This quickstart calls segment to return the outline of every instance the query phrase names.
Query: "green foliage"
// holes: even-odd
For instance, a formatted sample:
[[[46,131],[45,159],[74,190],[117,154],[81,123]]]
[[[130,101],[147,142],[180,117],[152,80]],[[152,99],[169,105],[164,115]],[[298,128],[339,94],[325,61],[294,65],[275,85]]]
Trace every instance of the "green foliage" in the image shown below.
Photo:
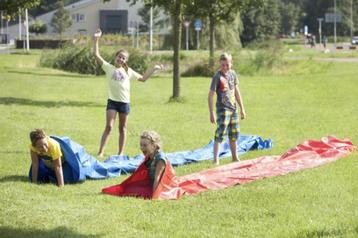
[[[46,24],[45,24],[40,20],[36,20],[33,24],[29,26],[29,32],[34,33],[37,35],[37,34],[41,34],[46,32],[47,31],[47,27]]]
[[[44,51],[41,57],[40,61],[40,65],[44,67],[51,67],[57,69],[59,69],[70,72],[75,72],[85,74],[97,74],[95,75],[104,74],[100,67],[96,64],[95,59],[93,55],[89,46],[78,46],[68,45],[55,52],[52,50],[48,51]]]
[[[218,24],[215,30],[215,40],[216,46],[218,49],[229,50],[235,49],[239,49],[242,47],[240,37],[240,35],[243,29],[243,26],[241,21],[240,14],[237,14],[233,21],[229,23],[225,22],[220,22],[222,23]]]
[[[298,32],[299,30],[299,23],[300,17],[302,14],[302,10],[299,6],[294,3],[290,2],[281,1],[280,6],[280,13],[282,17],[281,20],[281,33],[288,35],[290,35],[292,31],[293,32]]]
[[[64,7],[64,3],[61,1],[59,1],[57,5],[58,7],[58,9],[53,16],[53,17],[51,20],[51,25],[54,29],[55,32],[59,33],[60,37],[62,36],[62,33],[66,31],[72,24],[71,20],[70,19],[70,12],[66,9]]]
[[[128,65],[136,71],[142,73],[144,73],[147,69],[149,65],[150,61],[150,59],[149,55],[144,54],[140,51],[136,49],[131,49],[129,52]]]
[[[141,18],[144,24],[140,26],[140,31],[141,31],[145,32],[149,30],[150,18],[150,11],[151,5],[149,4],[145,4],[144,6],[138,9],[138,15],[142,17]],[[153,26],[154,28],[157,24],[158,26],[159,9],[158,7],[153,7]]]
[[[263,7],[250,9],[249,11],[245,11],[241,13],[242,20],[244,27],[244,29],[241,35],[242,44],[246,45],[250,42],[255,41],[262,41],[277,35],[280,29],[281,20],[279,0],[264,0]]]
[[[259,50],[249,58],[249,63],[241,67],[240,73],[247,74],[251,75],[256,73],[259,71],[271,71],[281,66],[284,61],[282,56],[283,54],[283,46],[281,42],[276,40],[269,40],[256,45]]]
[[[303,26],[303,24],[308,26],[310,32],[314,33],[318,33],[317,17],[324,17],[326,13],[334,13],[334,1],[320,0],[310,1],[306,0],[302,6],[304,15],[301,20]],[[341,14],[342,18],[342,22],[337,24],[337,36],[350,35],[351,19],[351,3],[353,3],[353,21],[356,28],[358,24],[357,9],[358,4],[358,0],[337,0],[336,2],[337,10],[336,8],[338,14]],[[334,34],[334,30],[333,23],[326,23],[322,25],[322,35],[326,35],[331,36]]]
[[[25,0],[27,1],[21,0],[1,0],[0,3],[0,9],[5,17],[8,19],[15,17],[19,13],[19,9],[30,9],[40,4],[40,0]]]
[[[181,74],[181,76],[186,77],[195,77],[199,76],[206,77],[211,77],[214,75],[215,71],[212,67],[210,67],[208,63],[201,62],[191,66],[189,66],[189,68]]]
[[[74,45],[70,44],[65,46],[59,50],[55,51],[54,50],[44,51],[43,52],[40,59],[40,65],[44,67],[49,67],[66,71],[70,72],[74,72],[84,74],[91,74],[100,75],[104,74],[104,73],[100,66],[96,63],[95,58],[93,54],[91,45]],[[148,67],[149,62],[149,58],[137,50],[130,50],[129,53],[128,65],[136,71],[143,73]],[[114,64],[115,55],[115,51],[101,51],[101,56],[107,61]]]

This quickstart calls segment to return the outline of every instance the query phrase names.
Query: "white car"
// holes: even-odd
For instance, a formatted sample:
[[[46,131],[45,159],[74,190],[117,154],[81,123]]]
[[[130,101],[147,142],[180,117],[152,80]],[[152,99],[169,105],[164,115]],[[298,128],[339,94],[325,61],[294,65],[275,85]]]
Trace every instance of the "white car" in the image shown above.
[[[355,45],[353,44],[358,45],[358,36],[354,36],[352,39],[352,44]]]

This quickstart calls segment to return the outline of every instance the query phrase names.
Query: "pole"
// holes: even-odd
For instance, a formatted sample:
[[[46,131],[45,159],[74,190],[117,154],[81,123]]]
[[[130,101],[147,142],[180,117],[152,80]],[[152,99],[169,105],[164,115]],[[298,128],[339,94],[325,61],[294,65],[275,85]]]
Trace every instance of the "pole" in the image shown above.
[[[186,26],[186,50],[189,50],[189,26]]]
[[[21,13],[21,9],[19,9],[19,40],[23,39],[22,38],[22,24]]]
[[[132,47],[135,48],[135,30],[133,21],[130,21],[131,32],[132,40]]]
[[[322,34],[321,28],[322,30],[322,24],[323,18],[319,18],[317,19],[319,23],[319,42],[321,46],[322,44],[322,35],[321,32]]]
[[[139,38],[138,40],[139,36],[139,25],[137,20],[136,23],[136,48],[140,47],[139,46]]]
[[[25,9],[25,13],[26,25],[26,51],[29,51],[30,50],[29,41],[29,29],[28,14],[28,9]]]
[[[351,39],[353,36],[353,31],[354,27],[353,16],[353,0],[351,0],[351,9],[350,7],[351,13],[350,11],[351,15],[350,13],[351,17],[351,30],[350,28]]]
[[[6,44],[10,43],[9,42],[8,28],[8,25],[9,21],[7,18],[6,25]]]
[[[0,20],[1,24],[0,33],[3,34],[3,11],[1,11],[1,19]]]
[[[197,49],[201,48],[200,47],[200,32],[201,31],[197,30]]]
[[[336,49],[337,37],[337,28],[336,30],[337,22],[337,17],[336,13],[337,15],[336,8],[336,0],[334,0],[334,45]]]
[[[150,15],[150,24],[149,28],[150,32],[149,31],[150,39],[149,43],[150,53],[152,53],[153,49],[153,11],[152,0],[151,0]]]

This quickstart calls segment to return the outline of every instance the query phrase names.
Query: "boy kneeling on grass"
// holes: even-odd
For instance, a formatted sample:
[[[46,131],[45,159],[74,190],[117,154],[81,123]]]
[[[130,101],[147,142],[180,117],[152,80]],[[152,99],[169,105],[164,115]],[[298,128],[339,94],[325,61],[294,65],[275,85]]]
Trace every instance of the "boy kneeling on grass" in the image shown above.
[[[245,119],[246,115],[238,85],[238,79],[236,73],[231,69],[232,65],[232,55],[225,53],[220,56],[220,68],[212,78],[211,84],[208,96],[208,103],[211,123],[218,125],[215,133],[214,155],[214,164],[218,165],[219,161],[218,157],[219,151],[219,146],[227,132],[230,142],[230,147],[233,161],[239,161],[237,154],[237,146],[236,142],[239,137],[239,121],[236,101],[240,108],[240,119]],[[214,114],[213,105],[213,98],[215,94],[217,95],[216,108],[216,115]]]
[[[30,153],[32,162],[30,174],[32,183],[37,183],[38,181],[49,182],[51,176],[56,178],[57,185],[60,187],[64,187],[64,179],[62,167],[64,160],[61,150],[60,144],[56,141],[45,134],[44,130],[40,129],[36,129],[30,132],[30,138],[31,142],[30,146]]]

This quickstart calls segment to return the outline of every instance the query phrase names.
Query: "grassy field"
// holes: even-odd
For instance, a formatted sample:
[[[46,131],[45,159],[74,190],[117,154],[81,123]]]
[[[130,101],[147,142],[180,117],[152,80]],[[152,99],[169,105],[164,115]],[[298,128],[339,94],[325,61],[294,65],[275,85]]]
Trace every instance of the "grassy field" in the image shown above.
[[[256,182],[219,191],[209,191],[193,196],[186,196],[177,201],[149,201],[133,198],[119,198],[100,194],[101,188],[121,182],[127,176],[99,181],[89,180],[81,184],[67,185],[62,190],[52,185],[35,185],[28,182],[27,175],[30,163],[28,152],[28,132],[33,128],[42,127],[50,134],[70,137],[85,147],[89,153],[96,154],[105,119],[106,83],[105,78],[67,73],[62,71],[37,67],[39,55],[0,55],[0,205],[0,237],[296,237],[358,237],[358,157],[357,153],[334,163],[318,168]],[[246,134],[256,134],[273,140],[274,148],[269,151],[258,151],[245,154],[241,159],[252,159],[261,155],[280,154],[306,139],[316,139],[328,135],[351,139],[358,146],[358,68],[356,63],[341,63],[309,61],[296,61],[289,64],[287,69],[276,74],[249,76],[242,77],[240,83],[248,118],[241,123],[241,133]],[[140,153],[138,135],[145,129],[157,130],[163,137],[165,152],[193,149],[203,146],[213,137],[214,127],[210,125],[206,99],[209,86],[210,78],[182,78],[183,103],[169,103],[172,82],[170,76],[160,75],[143,84],[138,82],[132,83],[132,111],[129,118],[127,152],[130,156]],[[177,174],[182,175],[212,167],[210,161],[176,168]],[[112,134],[107,150],[107,155],[116,153],[118,132]]]

